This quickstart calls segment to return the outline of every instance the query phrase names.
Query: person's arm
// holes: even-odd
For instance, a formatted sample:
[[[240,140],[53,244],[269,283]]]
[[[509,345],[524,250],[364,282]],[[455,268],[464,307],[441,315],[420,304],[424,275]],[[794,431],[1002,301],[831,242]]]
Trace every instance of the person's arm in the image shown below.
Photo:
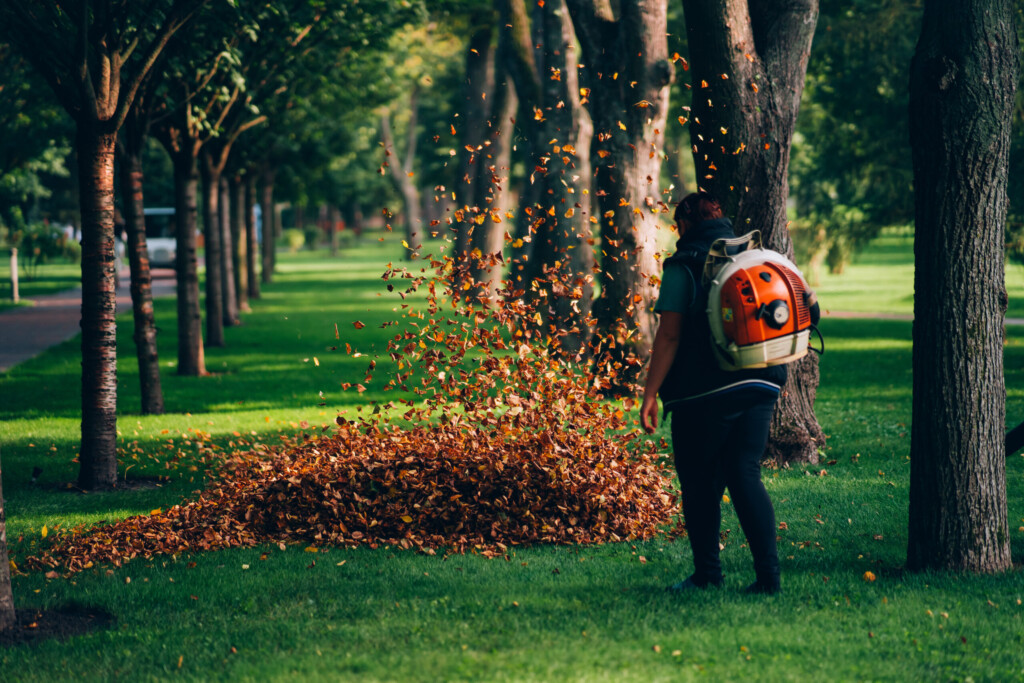
[[[640,414],[641,426],[649,433],[654,431],[658,424],[658,413],[657,394],[674,361],[679,342],[684,314],[679,312],[663,311],[653,343],[652,353],[648,371]]]

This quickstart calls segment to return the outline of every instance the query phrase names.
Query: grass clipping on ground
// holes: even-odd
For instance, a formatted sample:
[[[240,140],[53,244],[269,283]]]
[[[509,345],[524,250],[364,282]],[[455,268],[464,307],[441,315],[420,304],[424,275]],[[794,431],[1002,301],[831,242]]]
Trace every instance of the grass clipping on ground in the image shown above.
[[[621,361],[587,362],[586,367],[603,367],[604,377],[581,369],[580,357],[559,352],[557,339],[522,321],[536,319],[520,291],[490,307],[485,300],[460,301],[446,262],[435,262],[441,275],[446,276],[445,311],[435,294],[438,279],[430,279],[426,313],[406,313],[418,321],[395,335],[380,362],[392,364],[386,388],[411,391],[418,399],[404,398],[355,421],[338,416],[335,433],[293,442],[275,452],[255,451],[234,455],[225,460],[198,499],[115,523],[68,532],[40,555],[26,559],[28,568],[79,571],[101,563],[120,565],[134,558],[263,544],[268,542],[325,545],[384,544],[430,552],[477,552],[489,556],[504,556],[510,546],[535,543],[592,543],[649,538],[666,531],[678,508],[658,446],[631,426],[620,404],[601,400],[600,392],[619,374]],[[384,279],[409,278],[406,296],[427,280],[390,268]],[[378,359],[372,359],[364,381],[372,382]],[[409,408],[399,417],[397,403]]]

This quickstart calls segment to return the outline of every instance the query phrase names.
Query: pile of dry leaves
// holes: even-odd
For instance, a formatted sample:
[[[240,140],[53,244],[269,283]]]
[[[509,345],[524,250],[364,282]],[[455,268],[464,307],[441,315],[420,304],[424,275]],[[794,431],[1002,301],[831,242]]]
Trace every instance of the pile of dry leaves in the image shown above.
[[[237,457],[195,501],[63,537],[43,555],[29,559],[28,566],[74,572],[101,563],[119,565],[135,557],[281,542],[321,545],[387,544],[424,550],[472,551],[502,556],[508,546],[529,543],[591,543],[650,537],[660,532],[676,510],[663,472],[648,453],[628,452],[619,440],[588,435],[568,425],[560,433],[519,433],[509,419],[493,430],[464,433],[452,423],[409,429],[391,427],[377,431],[346,422],[335,435],[319,439],[271,458]]]

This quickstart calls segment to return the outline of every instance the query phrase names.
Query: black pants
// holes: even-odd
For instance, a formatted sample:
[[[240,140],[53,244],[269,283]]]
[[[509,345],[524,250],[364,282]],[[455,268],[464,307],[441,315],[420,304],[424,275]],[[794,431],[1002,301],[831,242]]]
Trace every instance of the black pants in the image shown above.
[[[727,487],[754,559],[755,573],[760,584],[777,586],[779,581],[779,564],[776,546],[776,527],[773,507],[760,477],[760,462],[767,444],[770,422],[776,399],[772,393],[754,389],[739,389],[727,394],[699,400],[693,405],[683,405],[672,412],[672,434],[676,469],[680,479],[685,522],[694,560],[694,581],[698,583],[720,583],[722,579],[719,551],[722,495]]]

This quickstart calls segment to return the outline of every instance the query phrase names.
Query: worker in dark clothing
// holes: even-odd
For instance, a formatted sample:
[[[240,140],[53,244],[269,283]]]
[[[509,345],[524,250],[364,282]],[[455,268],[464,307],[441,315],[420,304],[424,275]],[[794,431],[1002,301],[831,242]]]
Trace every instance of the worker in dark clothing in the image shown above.
[[[772,594],[781,590],[774,509],[760,477],[760,462],[766,446],[774,406],[788,375],[784,365],[735,371],[721,370],[715,359],[706,311],[708,294],[702,284],[702,266],[715,239],[735,237],[730,220],[723,218],[719,203],[705,192],[688,195],[678,206],[674,217],[680,236],[675,254],[665,262],[659,300],[654,308],[660,315],[641,407],[641,423],[649,433],[658,426],[658,395],[662,400],[666,415],[670,413],[675,466],[680,480],[684,516],[695,569],[690,577],[668,588],[672,591],[686,591],[722,585],[723,579],[719,557],[721,506],[724,491],[727,487],[754,559],[756,581],[747,588],[747,592]]]

